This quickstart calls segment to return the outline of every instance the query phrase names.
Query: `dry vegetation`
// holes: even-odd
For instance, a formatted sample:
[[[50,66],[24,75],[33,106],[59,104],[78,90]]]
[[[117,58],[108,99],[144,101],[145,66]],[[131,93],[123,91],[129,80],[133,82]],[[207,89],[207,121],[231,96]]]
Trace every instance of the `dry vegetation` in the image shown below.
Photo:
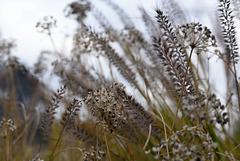
[[[56,51],[43,51],[34,67],[29,71],[12,54],[15,45],[14,41],[1,39],[0,44],[0,113],[0,161],[54,161],[75,161],[79,160],[90,161],[106,160],[110,161],[171,160],[175,161],[188,160],[200,161],[205,160],[240,160],[239,147],[240,142],[239,117],[240,102],[238,70],[238,44],[234,21],[239,21],[238,17],[239,11],[235,9],[237,1],[221,0],[215,10],[218,17],[218,23],[215,23],[215,30],[219,30],[215,36],[208,27],[204,27],[201,23],[187,22],[186,17],[177,3],[173,0],[165,2],[169,10],[156,9],[155,17],[151,18],[143,8],[139,9],[146,28],[147,36],[137,29],[124,10],[110,0],[103,0],[106,5],[111,7],[118,15],[124,27],[121,31],[115,29],[97,6],[87,0],[79,0],[68,5],[65,10],[66,16],[77,21],[79,25],[75,32],[73,40],[74,44],[71,55],[67,57],[62,53]],[[220,101],[218,97],[219,93],[215,93],[208,77],[215,77],[209,73],[209,68],[214,67],[214,63],[218,63],[224,66],[223,70],[217,71],[225,74],[226,84],[221,85],[228,90]],[[42,22],[37,23],[38,32],[46,33],[54,44],[51,32],[56,25],[56,20],[52,17],[45,17]],[[40,78],[50,71],[56,77],[58,77],[62,86],[55,92],[51,91],[47,83],[42,83]],[[95,18],[101,27],[98,31],[84,23],[90,13]],[[178,20],[185,24],[177,23],[174,19],[174,13],[178,13]],[[218,61],[211,61],[211,59],[218,59]]]

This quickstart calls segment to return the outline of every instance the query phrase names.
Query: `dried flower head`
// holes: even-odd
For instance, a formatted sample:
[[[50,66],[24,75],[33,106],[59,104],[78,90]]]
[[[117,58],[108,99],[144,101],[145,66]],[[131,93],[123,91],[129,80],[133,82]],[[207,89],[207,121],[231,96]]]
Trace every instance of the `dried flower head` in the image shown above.
[[[209,134],[204,132],[201,128],[194,126],[195,127],[190,127],[186,124],[181,131],[177,131],[176,134],[172,135],[170,139],[170,146],[172,149],[173,158],[177,159],[181,159],[185,160],[191,158],[195,160],[212,160],[213,158],[213,153],[217,145],[216,143],[212,141],[212,139],[209,135]]]
[[[223,125],[227,124],[229,121],[229,115],[227,111],[226,113],[225,106],[221,104],[220,99],[217,99],[215,94],[213,94],[208,97],[208,105],[211,109],[212,116],[210,120],[209,119],[209,123],[214,124],[212,123],[217,123]]]
[[[200,53],[202,51],[206,52],[207,51],[209,47],[216,46],[216,39],[215,37],[210,30],[206,27],[204,26],[203,28],[202,24],[198,23],[188,23],[190,24],[183,25],[177,28],[176,33],[179,37],[179,41],[181,42],[182,46],[186,48],[190,47],[192,49],[196,49],[197,51],[197,53]]]
[[[200,121],[205,121],[205,122],[213,124],[216,123],[223,125],[227,124],[229,121],[229,116],[228,112],[225,111],[225,106],[221,103],[220,99],[217,99],[215,94],[212,94],[208,96],[201,94],[197,94],[199,95],[192,96],[184,99],[183,102],[183,111],[186,116],[190,117],[190,120],[193,121],[197,120]]]
[[[104,160],[106,155],[104,151],[99,149],[96,149],[96,148],[92,146],[88,151],[84,151],[84,155],[82,159],[84,161],[99,161]]]
[[[91,3],[85,0],[80,0],[77,2],[73,2],[67,6],[68,7],[64,10],[67,12],[66,16],[68,17],[74,15],[72,16],[76,16],[77,21],[81,23],[87,16],[87,11],[90,11],[91,9]]]
[[[15,40],[10,40],[12,39],[8,40],[3,39],[3,40],[0,41],[0,54],[7,55],[10,55],[12,49],[16,47],[16,45]],[[1,55],[0,56],[1,59]]]
[[[214,158],[213,153],[218,144],[212,141],[212,138],[199,127],[195,126],[194,127],[190,127],[187,125],[185,125],[182,130],[176,132],[175,134],[171,135],[168,142],[164,141],[161,142],[161,143],[154,146],[144,153],[149,154],[153,154],[155,159],[160,159],[160,155],[158,154],[164,154],[167,147],[170,151],[169,150],[169,155],[163,155],[161,159],[166,161],[173,160],[204,160],[211,160]],[[169,145],[169,147],[166,146]]]
[[[5,120],[5,118],[3,118],[0,122],[0,136],[5,138],[6,137],[12,134],[16,128],[16,127],[12,119]]]
[[[56,23],[57,23],[56,19],[53,18],[53,16],[46,16],[43,18],[44,19],[38,22],[37,23],[35,27],[39,30],[36,30],[41,33],[45,33],[49,35],[51,35],[51,29],[54,27],[56,27]]]
[[[108,128],[111,132],[112,131],[118,126],[118,122],[120,118],[123,118],[123,113],[120,106],[119,105],[116,101],[114,94],[107,88],[103,88],[101,89],[95,90],[91,92],[90,91],[85,99],[85,101],[91,113],[98,118],[98,123],[103,126]]]

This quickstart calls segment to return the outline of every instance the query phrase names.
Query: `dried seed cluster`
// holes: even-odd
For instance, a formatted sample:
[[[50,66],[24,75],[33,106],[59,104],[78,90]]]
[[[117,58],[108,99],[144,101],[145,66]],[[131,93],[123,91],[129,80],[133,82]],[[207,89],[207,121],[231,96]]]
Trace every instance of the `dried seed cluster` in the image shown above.
[[[106,155],[104,151],[100,150],[97,150],[96,148],[92,146],[90,150],[89,148],[89,150],[84,152],[84,157],[81,159],[84,161],[100,161],[104,159]]]
[[[210,137],[208,133],[204,133],[202,129],[198,127],[190,127],[186,124],[181,131],[177,131],[176,134],[171,136],[170,145],[174,158],[174,160],[183,160],[187,159],[196,160],[212,160],[213,156],[214,149],[217,147],[217,144],[213,142],[211,137]]]
[[[208,47],[216,46],[216,39],[215,37],[210,30],[206,27],[204,26],[203,28],[202,24],[198,23],[189,23],[185,25],[183,25],[177,28],[176,33],[179,37],[179,40],[182,44],[182,46],[187,47],[191,47],[191,49],[197,49],[199,54],[202,51],[206,52],[208,49]]]
[[[5,120],[5,118],[3,118],[0,122],[0,136],[5,138],[6,137],[12,134],[16,128],[16,127],[12,119]]]
[[[123,117],[123,113],[121,109],[121,108],[117,102],[113,93],[107,88],[101,88],[103,89],[95,90],[93,91],[88,93],[88,95],[85,100],[86,103],[89,108],[91,113],[98,118],[98,123],[103,126],[108,128],[111,132],[118,126],[120,117],[121,118],[126,118],[124,117]]]
[[[218,123],[222,125],[224,125],[228,123],[229,121],[229,116],[228,112],[225,111],[225,106],[221,104],[220,100],[218,99],[217,99],[215,94],[212,94],[212,95],[208,97],[208,101],[209,105],[212,109],[214,114],[214,117],[211,118],[209,123]]]
[[[169,145],[169,157],[166,155],[162,156],[161,160],[167,161],[171,160],[174,161],[193,160],[191,161],[206,160],[211,160],[214,158],[213,153],[214,153],[214,149],[218,146],[217,143],[214,143],[208,133],[204,133],[202,129],[198,127],[194,126],[195,127],[190,127],[186,124],[181,131],[178,131],[169,138],[169,142],[162,142],[154,147],[148,151],[146,152],[149,153],[155,154],[155,158],[159,160],[160,156],[163,152],[162,150],[167,147],[168,143]]]
[[[183,99],[183,110],[184,114],[190,117],[191,121],[194,121],[198,119],[200,121],[205,121],[212,124],[217,123],[223,125],[227,124],[229,121],[229,116],[228,112],[225,111],[225,106],[221,104],[220,99],[217,99],[215,94],[214,94],[207,96],[200,94],[193,96]]]
[[[39,33],[45,33],[49,35],[51,35],[51,29],[54,27],[56,27],[56,22],[57,24],[56,18],[55,20],[53,16],[45,16],[42,21],[37,22],[37,23],[35,27],[37,28]]]

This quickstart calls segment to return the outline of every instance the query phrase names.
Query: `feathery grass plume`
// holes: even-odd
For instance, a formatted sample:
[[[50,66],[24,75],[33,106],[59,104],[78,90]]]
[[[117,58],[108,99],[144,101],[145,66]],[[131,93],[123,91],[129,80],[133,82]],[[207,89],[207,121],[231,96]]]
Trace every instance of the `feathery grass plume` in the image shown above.
[[[64,114],[63,112],[62,118],[60,122],[60,123],[63,127],[59,135],[55,145],[52,151],[50,156],[50,160],[53,161],[56,156],[57,155],[54,155],[57,148],[58,148],[62,138],[63,134],[64,131],[68,131],[75,128],[75,119],[77,115],[78,117],[78,113],[77,113],[80,109],[81,105],[81,101],[79,101],[76,99],[74,99],[70,105],[66,108]]]
[[[102,12],[94,7],[94,10],[92,12],[94,13],[92,13],[93,15],[97,21],[101,26],[102,27],[103,27],[105,33],[112,37],[114,37],[114,39],[117,39],[117,31],[115,29],[108,20]]]
[[[66,131],[70,131],[68,130],[73,129],[75,128],[75,117],[78,116],[79,118],[78,113],[80,110],[82,102],[76,99],[75,98],[71,104],[70,102],[70,106],[69,104],[67,108],[66,107],[64,114],[63,112],[62,118],[60,122],[62,126],[63,126]]]
[[[237,64],[239,59],[238,50],[238,46],[236,36],[236,34],[234,22],[234,18],[231,7],[230,6],[231,3],[230,0],[220,0],[218,9],[220,16],[220,21],[222,30],[222,34],[225,45],[225,55],[230,66],[231,65],[233,67],[234,71],[235,87],[237,95],[239,110],[240,108],[240,96],[239,85],[237,75],[236,63]]]
[[[53,96],[52,96],[50,105],[47,107],[43,115],[43,119],[42,123],[41,128],[43,132],[44,137],[46,137],[43,139],[47,139],[45,138],[48,137],[49,131],[51,129],[51,125],[52,125],[54,118],[55,120],[54,115],[56,114],[56,110],[59,106],[59,104],[62,99],[64,94],[65,94],[66,90],[66,86],[64,86],[59,89],[58,89],[56,93],[55,92]]]
[[[125,13],[125,12],[121,7],[111,0],[100,0],[106,2],[111,8],[112,6],[112,8],[117,14],[120,18],[122,22],[125,26],[127,28],[131,28],[135,25],[134,24],[129,17],[127,13]]]
[[[127,115],[126,118],[136,129],[143,133],[149,131],[149,125],[151,124],[153,128],[152,131],[152,135],[160,141],[161,141],[161,131],[157,128],[153,127],[156,125],[154,121],[151,117],[149,113],[145,110],[143,106],[139,103],[131,96],[128,95],[125,91],[123,84],[119,83],[113,83],[111,89],[115,96],[117,102],[120,106],[121,107],[123,112]]]
[[[234,22],[234,17],[232,14],[232,10],[230,7],[230,0],[220,0],[219,9],[218,9],[220,13],[220,19],[221,23],[222,31],[223,38],[226,46],[226,53],[227,59],[231,65],[232,64],[234,67],[236,63],[237,65],[238,59],[238,46],[236,38],[236,34]]]
[[[170,0],[166,1],[161,1],[161,3],[163,11],[168,18],[173,24],[174,26],[181,25],[187,23],[187,14],[184,13],[184,10],[183,10],[178,2],[175,1],[177,0]]]
[[[98,87],[101,86],[101,83],[105,83],[107,81],[103,78],[97,78],[92,75],[90,71],[89,73],[86,68],[87,67],[82,64],[81,65],[81,60],[76,54],[76,57],[73,57],[71,60],[67,60],[65,64],[58,62],[60,61],[55,61],[54,64],[54,72],[58,77],[59,75],[61,83],[65,84],[72,93],[74,95],[83,97],[87,94],[88,90],[90,90]]]
[[[163,92],[157,92],[156,88],[155,88],[159,82],[160,81],[163,85],[165,87],[168,89],[168,93],[165,94],[175,95],[176,93],[171,91],[175,91],[174,87],[167,77],[167,75],[163,72],[158,72],[164,70],[164,67],[159,58],[153,45],[150,45],[149,41],[145,40],[143,43],[146,45],[142,45],[146,51],[146,56],[149,57],[150,61],[150,65],[145,66],[142,68],[145,68],[144,73],[146,73],[146,75],[150,75],[145,79],[150,82],[149,83],[151,90],[156,95],[160,95],[158,94]],[[148,36],[152,38],[155,36],[153,35],[161,35],[161,32],[158,26],[157,22],[154,21],[143,8],[139,8],[140,12],[141,12],[143,21],[146,27],[148,32]],[[143,65],[139,66],[142,67],[142,66]]]
[[[125,27],[120,33],[119,38],[118,40],[125,52],[127,53],[126,56],[129,56],[129,60],[133,61],[131,62],[137,61],[138,57],[143,53],[147,53],[143,56],[148,56],[152,51],[151,45],[145,38],[142,32],[140,31],[134,27],[128,28]],[[145,60],[142,60],[142,64],[144,61]],[[141,67],[140,65],[139,68]],[[142,52],[143,51],[145,52]]]
[[[135,73],[132,72],[132,71],[122,58],[118,55],[116,51],[111,47],[109,43],[105,38],[101,36],[97,33],[95,32],[90,28],[85,27],[86,30],[89,36],[89,37],[93,43],[95,43],[100,51],[103,52],[103,53],[114,66],[116,66],[121,75],[130,83],[132,84],[136,84],[136,78]]]
[[[89,129],[85,127],[80,125],[78,125],[73,129],[72,130],[72,134],[80,140],[87,143],[89,145],[93,145],[94,143],[94,135],[88,130]],[[90,125],[90,122],[88,122],[89,124],[86,126],[90,127],[92,127],[88,125]]]
[[[193,85],[193,78],[191,68],[186,53],[185,54],[183,48],[181,45],[174,31],[174,29],[168,19],[167,16],[164,15],[162,11],[158,9],[157,11],[156,9],[157,15],[156,17],[158,22],[160,30],[162,31],[162,33],[161,37],[153,37],[153,44],[155,49],[158,53],[158,55],[166,69],[167,72],[174,84],[174,86],[179,95],[185,96],[189,94],[193,96],[196,92],[195,89]]]
[[[145,134],[149,129],[150,124],[153,126],[152,135],[159,140],[161,140],[160,130],[154,127],[156,125],[155,124],[149,113],[138,103],[131,96],[127,95],[122,84],[118,83],[114,83],[108,88],[104,88],[89,92],[88,96],[85,98],[85,102],[91,114],[97,118],[97,123],[112,133],[113,132],[124,136],[132,140],[134,140],[136,133],[134,132],[140,132],[137,134]]]
[[[153,20],[143,7],[139,7],[139,11],[141,12],[142,19],[143,21],[149,36],[158,35],[159,35],[157,24]]]

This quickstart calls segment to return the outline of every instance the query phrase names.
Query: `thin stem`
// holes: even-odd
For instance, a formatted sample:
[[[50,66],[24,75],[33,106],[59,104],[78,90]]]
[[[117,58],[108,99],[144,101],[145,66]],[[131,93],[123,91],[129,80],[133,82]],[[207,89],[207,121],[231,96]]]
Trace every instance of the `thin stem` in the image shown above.
[[[62,135],[65,129],[65,127],[64,127],[61,132],[59,136],[56,144],[55,145],[50,157],[50,161],[53,161],[55,157],[53,158],[55,151],[57,147],[60,142]]]
[[[64,149],[58,152],[53,158],[53,161],[57,156],[58,155],[63,152],[69,150],[74,149],[75,150],[79,150],[82,154],[83,155],[84,155],[83,150],[81,148],[77,147],[71,147]]]
[[[145,150],[149,142],[151,135],[152,127],[150,123],[149,127],[149,131],[147,139],[143,148],[143,150]]]
[[[108,144],[106,134],[104,129],[103,127],[104,136],[107,148],[108,156],[109,156],[109,160],[112,161],[111,158],[111,157]]]
[[[234,73],[234,75],[236,88],[237,92],[238,103],[239,111],[240,113],[240,98],[239,87],[237,77],[236,67],[235,63],[233,64],[234,70],[235,75]]]

